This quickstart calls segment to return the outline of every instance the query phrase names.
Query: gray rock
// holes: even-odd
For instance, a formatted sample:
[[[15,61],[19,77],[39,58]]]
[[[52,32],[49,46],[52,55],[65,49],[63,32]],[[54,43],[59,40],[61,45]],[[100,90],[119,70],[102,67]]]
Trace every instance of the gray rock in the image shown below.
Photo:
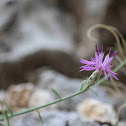
[[[126,120],[123,120],[119,122],[118,126],[126,126]]]
[[[16,19],[16,24],[14,28],[14,30],[11,30],[11,34],[7,34],[5,39],[3,40],[7,43],[11,43],[11,51],[9,52],[5,61],[11,61],[18,60],[23,57],[27,56],[39,51],[40,50],[55,50],[62,51],[66,53],[71,54],[74,52],[74,42],[71,28],[70,24],[65,17],[65,14],[59,11],[59,9],[55,6],[51,6],[47,5],[44,1],[40,2],[41,1],[36,2],[29,0],[23,1],[23,2],[19,0],[19,1],[16,2],[16,8],[19,7],[18,17]],[[31,6],[29,11],[27,10],[28,6]]]
[[[15,5],[11,6],[7,4],[9,3],[13,0],[1,0],[0,5],[0,18],[1,16],[0,25],[0,42],[1,40],[0,45],[0,62],[2,62],[8,58],[4,58],[9,55],[8,54],[8,53],[11,49],[10,44],[11,46],[13,42],[8,40],[7,42],[6,39],[8,38],[7,35],[8,33],[8,37],[9,36],[8,32],[11,31],[12,27],[13,26],[14,26],[16,19],[18,10],[16,6]]]
[[[14,18],[13,24],[11,24],[11,28],[7,29],[8,30],[4,33],[4,37],[2,34],[1,40],[2,42],[0,43],[1,47],[0,50],[4,49],[2,48],[7,48],[8,51],[2,51],[0,54],[0,72],[2,76],[1,75],[0,81],[1,85],[0,88],[6,88],[11,84],[21,83],[24,82],[28,82],[28,80],[26,76],[29,72],[33,73],[33,70],[41,67],[47,65],[52,66],[50,67],[65,74],[69,73],[68,74],[68,76],[80,76],[80,74],[77,74],[79,70],[79,59],[78,62],[75,59],[75,55],[73,58],[73,54],[75,54],[75,48],[74,39],[72,31],[71,23],[67,20],[67,16],[62,12],[56,6],[49,4],[48,4],[44,1],[39,0],[35,1],[29,0],[17,0],[9,7],[15,10],[13,11],[16,12],[16,16]],[[74,72],[75,70],[77,75],[73,74],[73,70]],[[63,61],[68,61],[65,65]],[[11,17],[14,17],[10,14],[7,14]],[[5,21],[3,21],[5,23],[5,27],[6,25]],[[0,27],[4,25],[1,25],[0,23]],[[72,66],[74,66],[74,71]],[[62,66],[64,67],[59,67]]]
[[[65,112],[55,111],[51,111],[49,112],[45,112],[41,114],[43,120],[44,126],[67,126],[65,125],[70,126],[99,126],[101,125],[97,123],[87,119],[83,119],[80,117],[74,112]],[[27,115],[22,115],[18,117],[13,117],[15,118],[10,119],[10,125],[17,126],[41,126],[40,120],[38,116],[39,115],[33,114],[25,114]],[[15,122],[16,120],[16,124]]]
[[[16,18],[17,10],[16,6],[11,7],[13,6],[7,6],[8,3],[12,1],[13,0],[2,0],[0,3],[0,15],[2,20],[0,20],[0,36],[2,34],[3,36],[3,32],[7,32],[5,31],[9,30],[10,26],[12,25]]]

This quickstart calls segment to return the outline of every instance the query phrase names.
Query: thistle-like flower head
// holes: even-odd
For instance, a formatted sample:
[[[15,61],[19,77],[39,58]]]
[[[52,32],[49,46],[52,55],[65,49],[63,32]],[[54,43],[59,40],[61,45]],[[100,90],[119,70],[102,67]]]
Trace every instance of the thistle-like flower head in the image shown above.
[[[116,80],[120,80],[115,76],[118,75],[109,69],[112,67],[113,67],[112,62],[113,58],[114,58],[118,51],[115,51],[111,56],[110,58],[111,49],[110,47],[109,53],[104,57],[106,58],[104,58],[103,45],[101,47],[101,51],[98,51],[97,46],[96,44],[96,47],[95,58],[92,58],[91,56],[91,61],[83,60],[85,59],[80,59],[80,62],[86,65],[79,67],[83,69],[79,70],[81,71],[85,70],[86,71],[91,71],[96,69],[100,71],[98,72],[103,71],[104,71],[104,74],[107,80],[108,80],[108,78],[106,72],[107,71],[109,73],[111,81],[112,81],[112,75]],[[104,59],[103,61],[103,57]]]

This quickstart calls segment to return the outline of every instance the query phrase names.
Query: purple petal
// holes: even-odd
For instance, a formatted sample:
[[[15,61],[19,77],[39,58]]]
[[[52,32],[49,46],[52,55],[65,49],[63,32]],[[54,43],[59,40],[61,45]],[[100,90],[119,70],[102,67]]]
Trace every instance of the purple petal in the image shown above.
[[[105,67],[108,69],[112,67],[114,66],[112,65],[110,65],[110,64]]]
[[[94,62],[86,60],[80,58],[80,62],[84,64],[94,64]]]
[[[115,73],[109,69],[107,69],[107,71],[110,75],[111,81],[112,79],[111,74],[116,80],[120,80],[116,77],[117,73]],[[112,82],[113,82],[113,81],[112,80]]]
[[[82,66],[80,67],[84,69],[83,70],[87,71],[91,71],[97,68],[95,67],[90,67],[86,66]]]
[[[107,64],[111,63],[108,61],[110,61],[109,54],[107,54],[104,60],[103,65],[105,68]],[[108,63],[108,62],[109,62],[110,63]]]
[[[111,75],[117,80],[120,80],[116,77],[117,73],[112,72],[114,71],[108,70]]]
[[[115,51],[112,55],[111,57],[114,58],[114,57],[117,53],[119,51]]]
[[[115,75],[111,75],[117,80],[119,80]]]
[[[107,80],[108,80],[108,78],[105,70],[104,69],[104,74]]]
[[[82,69],[78,72],[84,71],[84,69]]]
[[[114,72],[110,70],[109,70],[112,75],[114,75],[112,74],[116,75],[118,74]]]
[[[87,71],[91,71],[97,68],[93,67],[91,68],[86,68],[83,70]]]
[[[99,65],[102,65],[104,54],[105,53],[100,53],[99,56]]]
[[[79,67],[81,68],[85,67],[83,66]]]
[[[101,53],[103,53],[103,43],[101,46]]]
[[[99,57],[97,52],[95,52],[95,57],[96,63],[97,65],[99,61]]]
[[[95,63],[95,59],[91,57],[91,61]]]
[[[115,51],[109,59],[109,54],[107,54],[103,63],[105,68],[106,66],[107,68],[107,64],[108,66],[112,61],[114,57],[117,53],[119,51]]]
[[[109,57],[111,51],[111,47],[109,53],[109,54],[107,54],[104,60],[103,65],[104,67],[108,67],[106,66],[109,65],[113,59],[115,55],[116,55],[118,51],[115,51],[109,59]]]

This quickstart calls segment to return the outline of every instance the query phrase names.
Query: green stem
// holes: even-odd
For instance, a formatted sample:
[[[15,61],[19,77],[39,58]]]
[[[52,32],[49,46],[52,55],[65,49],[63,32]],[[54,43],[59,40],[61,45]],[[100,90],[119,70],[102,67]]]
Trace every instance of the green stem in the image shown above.
[[[60,100],[60,99],[45,105],[36,107],[35,108],[31,108],[20,112],[16,112],[12,114],[14,115],[8,114],[8,116],[9,118],[23,114],[34,111],[38,110],[38,109],[46,107],[57,103],[65,100],[71,98],[80,94],[88,90],[89,90],[89,86],[86,87],[86,88],[81,91],[78,92],[72,95],[62,98],[62,100]],[[6,119],[5,115],[4,117],[1,117],[0,120],[2,120]]]
[[[35,111],[39,109],[44,108],[48,106],[52,105],[65,100],[73,97],[83,93],[84,92],[85,92],[91,88],[88,86],[86,88],[72,95],[62,98],[62,100],[60,100],[60,99],[45,105],[36,107],[34,108],[30,108],[26,110],[20,112],[16,112],[12,114],[14,115],[8,114],[8,116],[9,118],[23,114],[30,112]],[[122,67],[126,64],[126,60],[125,60],[113,70],[115,71],[113,72],[116,72]],[[98,85],[107,79],[104,77],[98,81],[95,85]],[[6,117],[4,116],[2,117],[0,117],[0,121],[6,119]],[[109,75],[108,76],[109,78]]]

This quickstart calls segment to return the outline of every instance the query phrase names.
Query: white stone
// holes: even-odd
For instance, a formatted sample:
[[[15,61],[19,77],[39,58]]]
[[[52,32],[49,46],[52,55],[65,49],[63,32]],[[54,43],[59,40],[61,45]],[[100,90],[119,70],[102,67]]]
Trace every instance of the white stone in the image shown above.
[[[29,100],[28,106],[31,107],[35,107],[44,105],[49,103],[54,100],[52,96],[49,91],[41,89],[36,89],[31,96]],[[55,105],[49,106],[47,110],[51,109],[55,109],[56,107],[56,103]],[[47,109],[45,108],[41,108],[43,109],[38,109],[42,111],[45,110]]]
[[[34,85],[31,83],[22,83],[24,84],[17,85],[13,85],[8,88],[5,95],[5,101],[9,103],[13,109],[13,110],[17,110],[22,108],[27,107],[29,99],[30,98],[34,88]]]
[[[81,103],[77,106],[77,110],[79,114],[85,117],[87,117],[95,121],[97,121],[103,123],[108,123],[112,125],[115,125],[117,121],[116,114],[116,113],[113,107],[109,104],[104,103],[95,99],[86,99],[85,101]]]

